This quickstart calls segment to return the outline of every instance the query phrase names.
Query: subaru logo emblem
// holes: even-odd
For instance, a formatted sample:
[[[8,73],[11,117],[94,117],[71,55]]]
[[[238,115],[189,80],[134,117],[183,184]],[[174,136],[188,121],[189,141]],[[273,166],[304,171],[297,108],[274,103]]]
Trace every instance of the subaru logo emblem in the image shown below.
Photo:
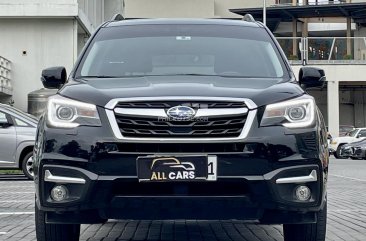
[[[176,106],[167,110],[167,113],[168,117],[169,117],[176,120],[184,120],[189,119],[195,116],[195,110],[190,107],[184,106]]]

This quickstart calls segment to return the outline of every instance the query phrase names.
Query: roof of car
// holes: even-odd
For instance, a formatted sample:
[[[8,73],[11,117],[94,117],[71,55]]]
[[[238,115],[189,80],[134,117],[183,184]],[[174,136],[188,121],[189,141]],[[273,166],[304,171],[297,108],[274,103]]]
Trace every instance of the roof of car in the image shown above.
[[[115,21],[107,22],[105,26],[104,27],[126,26],[131,25],[146,25],[151,24],[157,25],[162,24],[160,25],[175,24],[188,24],[195,25],[193,24],[202,25],[219,25],[236,26],[257,27],[261,27],[261,25],[257,22],[252,22],[240,20],[224,19],[196,19],[192,18],[182,19],[177,19],[173,18],[165,19],[161,18],[163,19],[127,19],[119,21]]]

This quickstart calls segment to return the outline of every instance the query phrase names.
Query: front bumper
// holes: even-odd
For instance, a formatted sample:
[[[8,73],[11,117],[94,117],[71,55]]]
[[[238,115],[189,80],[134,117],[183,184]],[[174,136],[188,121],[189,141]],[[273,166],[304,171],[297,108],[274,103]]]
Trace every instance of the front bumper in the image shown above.
[[[364,148],[356,147],[358,148],[354,148],[352,155],[350,155],[351,157],[359,159],[364,159],[366,156],[366,149]]]
[[[321,209],[326,195],[327,169],[329,160],[327,147],[319,145],[319,127],[289,130],[280,126],[261,128],[253,124],[246,141],[219,143],[127,143],[116,140],[108,125],[100,127],[80,127],[68,130],[49,128],[43,123],[42,138],[39,142],[40,150],[36,148],[35,173],[37,204],[40,209],[47,212],[47,221],[54,223],[97,223],[111,218],[126,219],[221,219],[258,220],[263,223],[300,223],[316,221],[315,213]],[[217,182],[139,183],[137,176],[136,160],[138,156],[156,155],[169,156],[190,154],[203,155],[217,155]],[[50,197],[50,192],[53,187],[60,184],[68,187],[70,199],[63,202],[54,202]],[[312,195],[309,201],[302,202],[294,199],[294,188],[304,184],[310,188]],[[74,183],[45,181],[45,174],[47,170],[55,177],[66,177],[86,180],[84,184]],[[280,178],[308,177],[314,169],[316,173],[316,181],[308,181],[288,183],[275,183]],[[106,117],[101,113],[102,123],[108,123]],[[258,123],[257,119],[253,122]]]
[[[344,158],[347,158],[352,156],[353,155],[354,149],[351,147],[342,147],[340,150],[340,156]]]
[[[42,171],[38,176],[42,181],[39,186],[37,203],[42,210],[54,212],[48,216],[48,222],[67,222],[73,214],[79,213],[71,222],[90,223],[97,223],[101,220],[112,219],[218,219],[259,220],[263,223],[314,222],[314,213],[321,208],[323,198],[323,173],[318,164],[312,164],[283,167],[261,175],[235,176],[218,176],[218,180],[214,182],[204,181],[200,182],[140,183],[136,176],[118,176],[98,175],[82,168],[48,164],[42,166]],[[55,202],[50,197],[50,190],[57,185],[65,185],[69,190],[69,199],[63,202]],[[297,201],[294,195],[294,189],[299,185],[307,185],[312,192],[310,200],[305,202]],[[218,167],[223,166],[223,160],[219,157]],[[53,179],[48,179],[50,172]],[[288,215],[290,211],[294,215]]]

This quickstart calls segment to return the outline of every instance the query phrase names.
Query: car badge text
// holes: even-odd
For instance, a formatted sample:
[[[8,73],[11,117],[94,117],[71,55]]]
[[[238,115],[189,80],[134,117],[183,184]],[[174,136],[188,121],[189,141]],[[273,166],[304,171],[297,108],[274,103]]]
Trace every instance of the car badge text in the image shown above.
[[[165,158],[157,158],[152,161],[152,163],[151,167],[152,173],[150,179],[151,180],[159,181],[168,180],[191,180],[196,178],[195,171],[196,169],[193,163],[189,162],[182,162],[175,158],[171,157],[167,157]],[[170,171],[164,170],[160,170],[160,168],[158,168],[163,166],[167,167],[171,170]]]

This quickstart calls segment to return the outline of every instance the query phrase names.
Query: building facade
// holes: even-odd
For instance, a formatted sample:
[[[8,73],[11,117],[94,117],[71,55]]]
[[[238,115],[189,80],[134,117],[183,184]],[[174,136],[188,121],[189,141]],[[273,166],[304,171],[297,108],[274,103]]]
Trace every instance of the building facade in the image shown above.
[[[99,25],[114,14],[123,12],[123,0],[0,0],[0,57],[8,62],[9,70],[3,71],[8,73],[6,77],[1,76],[0,96],[0,102],[5,103],[13,103],[15,106],[27,112],[27,94],[33,91],[42,88],[40,77],[42,69],[53,66],[64,66],[70,71],[81,50],[90,36]],[[3,89],[8,91],[1,91]]]

